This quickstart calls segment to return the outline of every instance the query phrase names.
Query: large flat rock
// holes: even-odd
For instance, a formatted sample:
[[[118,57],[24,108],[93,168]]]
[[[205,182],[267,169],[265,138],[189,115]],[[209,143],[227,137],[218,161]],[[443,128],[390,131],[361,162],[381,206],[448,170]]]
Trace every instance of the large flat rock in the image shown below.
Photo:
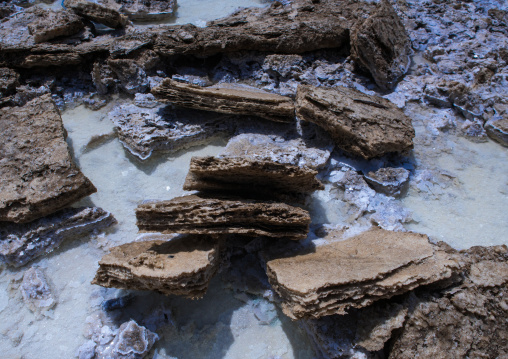
[[[361,308],[369,305],[378,300],[404,293],[417,287],[450,278],[459,265],[451,254],[430,243],[427,236],[409,232],[394,232],[376,229],[342,241],[337,241],[340,237],[340,232],[332,231],[325,237],[330,243],[310,249],[290,253],[287,248],[280,253],[267,254],[267,271],[270,281],[276,292],[283,298],[283,311],[293,319],[305,317],[318,317],[334,314],[345,314],[349,308]]]
[[[73,35],[77,33],[85,27],[79,16],[69,11],[58,11],[38,9],[35,13],[37,15],[37,19],[28,25],[28,30],[33,36],[36,43],[44,42],[55,38]]]
[[[210,156],[206,157],[193,157],[190,164],[190,168],[184,184],[184,190],[192,190],[238,194],[246,198],[278,198],[282,196],[298,197],[324,188],[323,184],[316,179],[317,171],[308,168],[285,164],[267,160],[257,160],[247,157],[215,157]]]
[[[306,238],[309,229],[310,219],[309,213],[303,209],[282,203],[250,200],[229,197],[211,198],[201,195],[189,195],[166,201],[151,202],[139,205],[136,210],[137,224],[140,231],[147,232],[206,234],[239,234],[249,236],[264,236],[274,238],[286,238],[298,240]]]
[[[8,222],[0,222],[0,259],[9,266],[18,267],[24,265],[38,257],[51,252],[65,241],[77,238],[93,233],[117,223],[112,214],[100,208],[88,207],[81,208],[69,208],[39,219],[27,224],[16,224]]]
[[[381,97],[368,95],[356,90],[343,87],[339,87],[328,89],[300,85],[297,92],[296,113],[300,119],[312,122],[327,130],[334,140],[337,146],[343,150],[367,159],[378,157],[391,152],[404,152],[412,149],[415,133],[410,119],[391,102]]]
[[[392,90],[396,85],[398,80],[402,78],[408,70],[411,63],[410,55],[412,54],[410,40],[401,20],[393,8],[389,1],[384,0],[379,3],[375,12],[363,21],[359,21],[353,28],[351,32],[351,56],[355,62],[369,71],[373,77],[377,85],[383,90]]]
[[[110,252],[101,259],[97,273],[92,283],[107,287],[140,290],[152,290],[168,295],[172,294],[195,298],[199,298],[204,295],[208,287],[209,282],[218,269],[220,262],[219,241],[208,236],[194,236],[190,235],[172,238],[168,241],[154,240],[139,242],[134,242],[111,248]]]
[[[115,9],[110,6],[104,6],[94,2],[86,0],[65,0],[63,4],[68,9],[85,18],[112,28],[121,28],[125,26],[127,22],[127,18],[125,15],[121,14]]]
[[[0,144],[0,152],[2,156],[0,163],[0,221],[27,222],[54,212],[84,197],[96,192],[96,188],[83,174],[72,160],[69,149],[64,137],[65,133],[59,111],[49,95],[44,95],[29,102],[21,107],[4,107],[0,116],[0,130],[3,135],[3,140]]]
[[[168,102],[178,106],[229,114],[250,115],[254,114],[265,119],[281,122],[290,122],[294,121],[294,105],[292,99],[280,95],[266,92],[253,87],[234,84],[222,84],[206,87],[176,81],[170,79],[166,79],[157,87],[152,89],[152,93],[163,102]]]

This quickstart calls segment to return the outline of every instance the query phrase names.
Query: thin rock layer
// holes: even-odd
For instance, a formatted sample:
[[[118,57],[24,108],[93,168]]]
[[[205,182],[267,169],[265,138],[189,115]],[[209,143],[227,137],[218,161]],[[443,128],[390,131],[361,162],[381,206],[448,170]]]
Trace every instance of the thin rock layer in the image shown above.
[[[309,213],[303,209],[282,203],[242,199],[229,197],[211,198],[201,195],[190,195],[176,198],[171,200],[147,203],[139,205],[136,210],[137,224],[140,231],[147,232],[206,234],[238,234],[250,236],[264,236],[274,238],[286,238],[298,240],[306,238],[309,229],[310,219]]]
[[[185,296],[193,299],[202,297],[206,292],[209,282],[217,271],[220,263],[220,249],[218,240],[208,236],[194,236],[190,235],[173,238],[168,241],[154,240],[139,242],[134,242],[111,248],[109,255],[105,255],[99,263],[100,267],[92,283],[106,287],[110,287],[139,290],[153,290],[167,295],[172,294]]]

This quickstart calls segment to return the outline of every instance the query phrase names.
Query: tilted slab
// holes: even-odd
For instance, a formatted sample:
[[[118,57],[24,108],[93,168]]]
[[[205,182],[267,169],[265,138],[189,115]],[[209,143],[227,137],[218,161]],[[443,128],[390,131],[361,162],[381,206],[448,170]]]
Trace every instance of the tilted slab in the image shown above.
[[[108,227],[116,223],[116,221],[112,214],[100,208],[88,207],[81,208],[69,208],[39,219],[27,224],[17,224],[6,222],[0,222],[0,260],[10,266],[19,267],[40,256],[48,253],[52,251],[65,241],[77,238],[97,231]]]
[[[338,234],[332,231],[324,239],[336,241],[315,248],[288,254],[286,249],[283,257],[273,253],[267,255],[267,271],[270,283],[283,300],[283,311],[293,319],[305,317],[318,317],[334,314],[345,314],[349,308],[361,308],[369,305],[377,300],[404,293],[417,287],[449,278],[459,266],[453,256],[430,243],[427,236],[409,232],[393,232],[375,229],[342,241],[337,241]]]
[[[383,98],[364,94],[360,91],[343,87],[338,87],[329,89],[300,85],[297,92],[296,107],[296,114],[300,119],[314,123],[325,129],[335,141],[336,145],[343,150],[367,159],[378,157],[391,152],[404,152],[412,149],[415,134],[411,119],[407,116],[391,102]]]
[[[309,229],[310,217],[308,212],[300,208],[277,202],[247,200],[228,197],[216,198],[194,195],[190,195],[166,201],[151,202],[139,205],[136,210],[137,224],[140,231],[147,232],[206,234],[238,234],[250,236],[265,236],[275,238],[286,238],[298,240],[306,238]]]
[[[153,290],[167,295],[171,294],[180,295],[192,298],[198,298],[204,295],[208,287],[209,282],[218,269],[220,261],[219,241],[208,236],[194,236],[190,235],[173,238],[168,241],[154,240],[139,242],[134,242],[115,247],[101,259],[97,273],[92,283],[106,287],[140,290]]]
[[[0,117],[0,131],[3,137],[0,146],[0,179],[0,221],[27,222],[54,212],[84,197],[96,192],[96,188],[83,174],[72,160],[65,138],[65,132],[60,114],[50,95],[44,95],[29,102],[21,107],[11,107],[3,108]]]
[[[206,87],[176,81],[169,79],[165,79],[161,84],[152,90],[153,94],[162,101],[172,103],[178,106],[203,110],[228,114],[253,115],[253,114],[266,119],[281,122],[290,122],[294,121],[294,105],[292,99],[280,95],[266,92],[253,87],[234,84],[222,84]]]
[[[209,157],[193,157],[190,164],[190,168],[184,184],[184,190],[213,191],[236,193],[248,198],[260,197],[271,198],[278,198],[284,195],[291,197],[298,197],[324,188],[323,184],[316,179],[317,171],[308,168],[280,163],[268,160],[258,160],[247,157]]]

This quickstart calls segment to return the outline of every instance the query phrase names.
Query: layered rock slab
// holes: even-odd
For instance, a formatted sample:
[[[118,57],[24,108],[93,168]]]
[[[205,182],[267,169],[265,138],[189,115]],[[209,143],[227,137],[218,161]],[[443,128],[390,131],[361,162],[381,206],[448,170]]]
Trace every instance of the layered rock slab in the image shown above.
[[[222,136],[233,134],[234,130],[231,120],[224,115],[218,116],[205,112],[194,110],[164,109],[160,105],[153,108],[143,108],[133,104],[117,106],[108,115],[115,125],[117,129],[119,139],[125,148],[133,154],[143,160],[147,159],[154,152],[174,152],[194,146],[202,145]]]
[[[308,212],[300,208],[281,203],[265,201],[259,201],[227,197],[210,198],[203,195],[189,195],[166,201],[151,202],[139,205],[136,210],[137,225],[140,231],[145,232],[204,234],[214,235],[223,234],[239,234],[249,236],[264,236],[274,238],[285,238],[297,240],[306,238],[309,229],[310,217]]]
[[[206,292],[209,282],[217,271],[220,263],[220,249],[218,240],[208,236],[196,236],[190,235],[173,238],[168,241],[160,240],[154,240],[139,242],[134,242],[111,248],[110,252],[101,259],[97,273],[92,283],[106,287],[110,287],[140,290],[152,290],[168,295],[172,294],[185,296],[193,299],[202,297]]]
[[[459,358],[503,358],[508,356],[508,285],[508,248],[504,246],[473,247],[460,253],[464,265],[463,282],[444,291],[419,294],[418,300],[410,314],[402,331],[395,340],[389,358],[433,357],[440,358],[448,357]]]
[[[279,122],[292,122],[294,119],[294,106],[293,102],[290,98],[279,95],[266,92],[253,87],[235,84],[220,84],[208,87],[204,87],[187,83],[180,82],[166,78],[158,87],[152,89],[152,93],[159,99],[164,102],[172,103],[178,106],[221,113],[244,115],[256,115],[262,118]]]
[[[361,308],[369,305],[378,300],[404,293],[422,285],[430,284],[450,278],[460,266],[454,256],[441,248],[430,243],[427,236],[409,232],[394,232],[375,229],[342,241],[336,241],[343,235],[337,231],[331,231],[324,239],[330,243],[313,248],[308,248],[291,253],[285,247],[278,255],[275,251],[266,255],[266,267],[270,283],[283,300],[283,312],[294,319],[309,317],[318,318],[322,316],[337,314],[344,314],[351,308]]]
[[[193,157],[190,164],[190,168],[184,184],[184,190],[191,190],[234,193],[249,198],[253,196],[267,198],[292,197],[297,198],[324,188],[323,184],[316,179],[317,171],[303,167],[284,164],[268,160],[257,160],[246,157],[209,157]]]
[[[21,266],[40,256],[48,253],[52,251],[65,241],[96,232],[106,228],[116,223],[115,219],[111,213],[96,207],[82,207],[65,209],[54,214],[39,219],[27,224],[17,224],[5,222],[0,222],[0,260],[10,266],[17,267]]]
[[[383,90],[392,90],[396,85],[398,80],[402,78],[408,70],[411,63],[411,43],[401,20],[389,2],[384,0],[379,3],[375,12],[369,17],[363,21],[359,21],[353,28],[351,32],[351,56],[355,62],[369,71],[373,77],[377,85]]]
[[[84,197],[96,192],[96,188],[83,174],[72,160],[65,138],[65,133],[59,111],[49,95],[44,95],[33,100],[21,107],[4,107],[0,116],[0,130],[3,135],[3,140],[0,144],[0,176],[3,180],[0,184],[0,221],[27,222],[54,212]]]
[[[134,21],[157,21],[173,17],[175,13],[177,5],[177,0],[155,0],[151,1],[133,0],[101,0],[100,4],[107,7],[112,7],[129,18]]]
[[[66,11],[39,10],[37,19],[29,24],[28,27],[29,32],[33,35],[34,41],[37,43],[44,42],[59,37],[74,35],[84,28],[84,24],[81,20],[81,18],[72,12]]]
[[[391,102],[383,98],[364,94],[358,90],[339,87],[329,89],[300,85],[297,92],[296,107],[296,114],[300,119],[315,123],[328,131],[338,147],[345,151],[368,159],[381,156],[387,153],[396,152],[404,152],[412,149],[415,132],[410,118],[406,115]]]

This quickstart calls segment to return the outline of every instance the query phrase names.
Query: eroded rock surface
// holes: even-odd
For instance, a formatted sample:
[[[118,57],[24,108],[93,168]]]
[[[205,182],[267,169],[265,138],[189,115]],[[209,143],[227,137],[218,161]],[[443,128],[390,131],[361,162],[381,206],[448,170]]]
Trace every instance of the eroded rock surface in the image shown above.
[[[19,74],[15,71],[11,69],[7,68],[0,68],[0,92],[2,95],[6,95],[11,93],[11,92],[15,91],[17,85],[19,85]]]
[[[224,135],[232,134],[234,128],[230,119],[225,116],[219,116],[200,111],[192,110],[165,109],[160,106],[149,108],[144,108],[131,104],[117,106],[109,113],[109,117],[118,129],[118,136],[123,145],[133,154],[143,160],[148,158],[154,151],[161,151],[174,152],[190,147],[204,144]]]
[[[29,102],[21,107],[4,107],[0,116],[0,130],[3,135],[3,140],[0,144],[0,152],[3,156],[0,160],[0,176],[3,180],[0,184],[0,221],[27,222],[54,212],[84,197],[96,192],[96,188],[82,173],[72,160],[65,138],[65,133],[59,111],[49,95],[44,95]]]
[[[38,14],[39,18],[28,25],[28,29],[33,36],[36,43],[44,42],[59,37],[74,35],[84,28],[84,25],[79,16],[78,16],[71,12],[65,11],[45,11],[41,10]]]
[[[175,81],[170,79],[166,79],[157,87],[152,89],[152,93],[162,101],[172,103],[178,106],[228,114],[255,115],[267,119],[280,122],[290,122],[294,120],[294,106],[293,102],[290,98],[279,95],[266,92],[253,87],[234,84],[220,84],[208,87],[203,87],[191,84]]]
[[[442,292],[437,292],[419,295],[419,300],[409,315],[401,335],[396,339],[389,358],[443,357],[452,353],[453,357],[501,358],[508,356],[508,323],[507,318],[508,298],[508,248],[503,245],[493,247],[475,247],[461,252],[462,259],[465,263],[464,281],[460,285],[454,286]]]
[[[109,254],[105,255],[99,263],[100,267],[92,283],[107,287],[141,290],[154,290],[167,295],[172,294],[185,296],[191,298],[199,298],[204,295],[208,287],[209,282],[218,270],[220,255],[219,241],[211,237],[190,235],[173,238],[168,241],[154,240],[128,243],[111,249]]]
[[[266,198],[278,198],[283,195],[298,197],[324,188],[320,181],[316,179],[317,171],[311,169],[264,160],[254,160],[247,157],[210,157],[193,157],[190,164],[190,168],[184,184],[184,190],[191,190],[234,193],[247,198],[261,197]]]
[[[52,290],[44,274],[40,268],[32,267],[24,273],[20,289],[24,302],[32,312],[36,312],[50,309],[56,305],[56,300],[52,292]]]
[[[155,21],[162,20],[173,17],[176,10],[177,4],[177,0],[155,0],[151,1],[131,0],[101,0],[100,3],[107,7],[113,7],[133,21]]]
[[[69,208],[39,219],[27,224],[16,224],[4,222],[0,222],[0,259],[9,266],[19,267],[40,256],[50,252],[56,248],[65,240],[76,238],[104,229],[116,223],[116,221],[112,214],[100,208],[88,207],[81,208]]]
[[[308,86],[299,86],[297,94],[296,113],[300,119],[315,123],[328,131],[339,148],[367,159],[378,157],[391,152],[404,152],[413,148],[413,140],[415,133],[410,119],[392,103],[384,98],[364,94],[359,91],[342,87],[338,87],[331,89],[319,88]]]
[[[387,0],[383,0],[379,4],[377,9],[371,16],[355,25],[351,33],[351,56],[357,63],[367,69],[372,75],[377,85],[384,90],[391,90],[395,86],[397,82],[408,70],[411,63],[411,53],[410,41],[403,24],[401,20],[391,5]]]
[[[153,202],[139,205],[136,210],[137,224],[140,231],[147,232],[206,234],[238,234],[250,236],[264,236],[274,238],[304,239],[309,231],[310,217],[308,211],[282,203],[231,198],[227,197],[217,198],[209,198],[202,195],[190,195],[188,196],[178,197],[168,201]]]
[[[110,7],[103,6],[97,3],[86,0],[64,0],[64,6],[79,15],[90,20],[107,26],[113,28],[120,28],[125,26],[127,22],[127,17],[121,14],[116,10]]]
[[[331,243],[313,248],[309,248],[290,254],[287,248],[283,250],[284,254],[267,254],[267,271],[270,283],[283,300],[283,311],[293,319],[307,317],[318,317],[334,314],[344,314],[351,308],[361,308],[369,305],[380,299],[387,298],[404,293],[417,287],[450,278],[460,266],[452,254],[430,243],[427,236],[409,232],[402,233],[375,229],[342,241],[337,241],[338,232],[332,231],[324,238]]]

